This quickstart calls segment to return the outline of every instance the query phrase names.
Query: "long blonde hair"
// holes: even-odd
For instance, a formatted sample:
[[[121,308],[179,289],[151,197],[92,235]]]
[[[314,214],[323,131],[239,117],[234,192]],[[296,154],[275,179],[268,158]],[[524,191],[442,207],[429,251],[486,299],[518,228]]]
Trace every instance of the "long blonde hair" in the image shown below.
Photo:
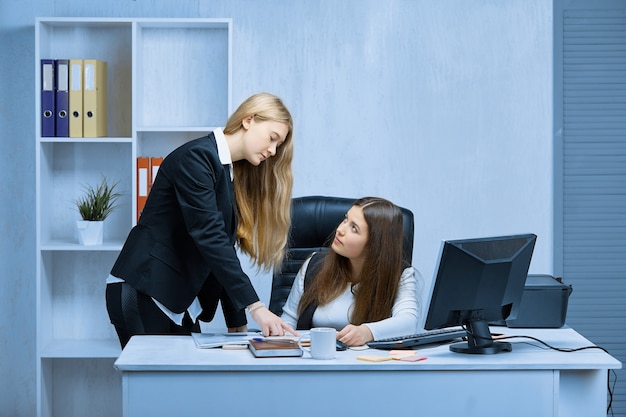
[[[322,262],[321,267],[303,293],[298,309],[300,314],[311,303],[321,306],[329,303],[341,295],[345,290],[347,285],[352,285],[354,296],[354,307],[351,314],[350,323],[356,325],[383,320],[391,316],[392,308],[398,291],[401,275],[405,265],[402,258],[403,244],[403,216],[400,208],[386,199],[375,197],[364,197],[354,202],[352,206],[361,207],[369,230],[368,240],[364,248],[366,258],[357,285],[351,284],[352,270],[350,260],[330,250]]]
[[[234,174],[234,185],[238,216],[237,241],[242,251],[250,256],[256,265],[267,270],[279,266],[284,257],[291,220],[291,198],[293,179],[291,164],[293,157],[293,145],[292,141],[293,121],[290,113],[280,98],[268,93],[258,93],[245,100],[229,118],[224,129],[224,134],[231,134],[241,129],[243,120],[251,116],[260,121],[275,121],[288,125],[288,132],[284,142],[276,151],[276,155],[264,161],[258,166],[254,166],[245,160],[238,161],[233,164]]]

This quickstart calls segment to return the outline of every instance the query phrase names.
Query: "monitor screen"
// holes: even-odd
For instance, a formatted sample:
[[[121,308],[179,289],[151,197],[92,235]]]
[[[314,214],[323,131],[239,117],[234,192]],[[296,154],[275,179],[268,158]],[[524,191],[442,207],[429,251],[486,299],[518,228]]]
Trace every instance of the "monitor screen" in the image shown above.
[[[433,290],[424,328],[429,330],[462,325],[467,332],[467,341],[451,345],[450,350],[461,353],[495,353],[511,350],[511,343],[494,341],[489,328],[489,322],[515,318],[523,292],[537,235],[532,234],[517,235],[458,240],[446,240],[442,242],[438,267],[435,273]]]

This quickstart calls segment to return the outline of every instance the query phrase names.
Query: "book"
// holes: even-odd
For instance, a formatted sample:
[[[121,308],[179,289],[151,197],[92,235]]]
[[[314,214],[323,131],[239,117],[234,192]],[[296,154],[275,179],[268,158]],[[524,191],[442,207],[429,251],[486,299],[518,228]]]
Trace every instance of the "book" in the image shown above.
[[[196,347],[201,349],[222,347],[228,345],[241,345],[243,346],[248,345],[250,336],[257,333],[240,332],[242,333],[192,333],[192,336],[195,343]]]
[[[287,338],[273,338],[271,339],[255,338],[249,340],[249,343],[248,347],[255,357],[299,357],[304,354],[297,341]]]

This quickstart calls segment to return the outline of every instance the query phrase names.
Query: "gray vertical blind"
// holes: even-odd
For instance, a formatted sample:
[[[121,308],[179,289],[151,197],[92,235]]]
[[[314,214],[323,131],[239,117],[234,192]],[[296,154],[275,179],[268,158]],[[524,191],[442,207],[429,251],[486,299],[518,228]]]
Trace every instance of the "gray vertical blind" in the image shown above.
[[[562,117],[561,121],[555,119],[556,127],[562,126],[562,172],[554,175],[562,175],[562,268],[564,280],[574,288],[569,304],[567,323],[597,345],[604,347],[621,362],[626,362],[626,1],[618,2],[588,1],[586,9],[569,10],[565,5],[559,15],[555,15],[555,28],[562,28],[562,33],[555,37],[555,63],[562,62],[562,84],[555,86],[555,116]],[[617,416],[626,416],[626,369],[618,370],[613,402],[613,413]],[[560,71],[561,65],[555,65],[555,71]],[[554,74],[557,85],[559,74]],[[560,221],[558,212],[554,221]]]

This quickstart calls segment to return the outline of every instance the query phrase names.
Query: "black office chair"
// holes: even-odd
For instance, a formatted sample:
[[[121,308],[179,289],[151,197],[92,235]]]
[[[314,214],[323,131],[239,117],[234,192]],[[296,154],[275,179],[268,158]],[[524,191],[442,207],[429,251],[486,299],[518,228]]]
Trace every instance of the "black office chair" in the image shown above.
[[[287,253],[280,270],[275,270],[273,274],[271,295],[269,309],[274,313],[280,316],[282,312],[282,308],[287,299],[296,275],[303,263],[311,253],[327,251],[336,229],[352,205],[358,199],[320,196],[295,197],[292,201],[292,222]],[[412,261],[414,230],[414,216],[410,210],[400,207],[403,214],[403,225],[404,229],[403,244],[403,259],[410,265]]]

